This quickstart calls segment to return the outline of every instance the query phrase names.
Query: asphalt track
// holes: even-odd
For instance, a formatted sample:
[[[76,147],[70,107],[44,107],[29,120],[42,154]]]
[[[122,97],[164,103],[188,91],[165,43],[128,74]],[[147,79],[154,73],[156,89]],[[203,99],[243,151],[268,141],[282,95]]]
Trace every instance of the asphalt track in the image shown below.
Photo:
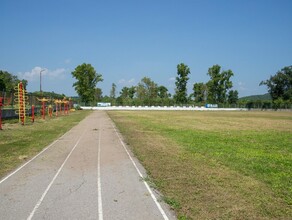
[[[104,111],[95,111],[68,132],[54,142],[25,164],[0,181],[0,219],[7,219],[97,219],[101,220],[132,219],[138,220],[176,219],[168,207],[161,200],[158,194],[144,181],[145,173],[144,169],[130,152],[110,119]]]

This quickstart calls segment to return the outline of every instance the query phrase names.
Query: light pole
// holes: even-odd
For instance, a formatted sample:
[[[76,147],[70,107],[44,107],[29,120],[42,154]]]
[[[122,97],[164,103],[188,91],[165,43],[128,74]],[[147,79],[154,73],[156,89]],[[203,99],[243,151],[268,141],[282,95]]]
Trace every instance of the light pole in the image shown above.
[[[42,76],[41,78],[42,74],[41,74],[44,70],[45,72],[45,69],[41,69],[40,74],[40,92],[42,96]]]

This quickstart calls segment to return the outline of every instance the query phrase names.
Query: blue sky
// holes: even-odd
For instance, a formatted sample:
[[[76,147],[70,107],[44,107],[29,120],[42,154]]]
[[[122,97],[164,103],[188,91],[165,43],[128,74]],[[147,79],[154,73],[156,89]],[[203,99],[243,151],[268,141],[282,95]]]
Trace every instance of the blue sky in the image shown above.
[[[122,87],[136,85],[145,76],[149,77],[158,84],[166,86],[172,94],[174,90],[177,64],[184,63],[190,67],[191,73],[187,91],[191,93],[192,85],[196,82],[207,82],[209,78],[206,73],[212,65],[219,64],[223,70],[231,69],[234,73],[233,81],[234,89],[238,89],[240,97],[248,95],[263,94],[267,92],[266,87],[258,85],[261,81],[267,79],[285,66],[292,65],[292,0],[286,0],[107,0],[25,0],[0,0],[0,25],[1,29],[0,40],[0,68],[28,80],[28,92],[39,91],[39,71],[44,68],[42,89],[46,91],[52,91],[72,96],[77,95],[72,87],[74,80],[71,75],[76,66],[85,62],[93,65],[97,72],[102,74],[104,81],[97,84],[103,91],[103,95],[109,95],[112,83],[116,84],[119,92]]]

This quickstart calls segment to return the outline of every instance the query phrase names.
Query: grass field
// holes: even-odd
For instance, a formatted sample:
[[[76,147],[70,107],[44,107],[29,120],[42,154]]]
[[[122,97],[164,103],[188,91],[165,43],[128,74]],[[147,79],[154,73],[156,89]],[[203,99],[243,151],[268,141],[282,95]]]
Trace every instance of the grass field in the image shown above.
[[[63,116],[51,119],[50,120],[47,116],[46,120],[36,119],[35,123],[28,122],[23,126],[19,124],[16,120],[5,121],[3,126],[3,130],[0,130],[0,178],[19,165],[34,155],[63,134],[77,124],[91,112],[89,111],[77,111],[67,116]]]
[[[291,219],[292,213],[292,112],[161,112],[139,111],[123,112],[107,112],[117,125],[135,154],[139,158],[149,174],[147,179],[162,192],[165,201],[172,206],[180,219]]]

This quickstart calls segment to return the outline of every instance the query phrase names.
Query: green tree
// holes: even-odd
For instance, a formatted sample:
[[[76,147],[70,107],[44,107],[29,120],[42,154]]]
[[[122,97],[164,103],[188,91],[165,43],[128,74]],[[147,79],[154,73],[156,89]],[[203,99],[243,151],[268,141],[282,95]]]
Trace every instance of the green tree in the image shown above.
[[[271,96],[273,101],[280,99],[277,103],[277,106],[281,106],[278,104],[283,102],[282,101],[290,100],[291,103],[292,101],[292,66],[287,66],[282,69],[275,74],[274,76],[270,76],[269,80],[263,81],[259,84],[261,85],[265,85],[268,87],[268,91]]]
[[[13,92],[15,87],[16,87],[19,82],[22,82],[24,87],[25,88],[26,88],[28,83],[27,80],[22,80],[18,79],[18,77],[6,71],[4,71],[0,70],[0,91],[3,92]]]
[[[177,65],[177,72],[176,83],[175,81],[176,88],[174,98],[176,103],[179,104],[183,104],[187,103],[187,83],[189,79],[188,75],[190,74],[190,70],[188,66],[182,63]]]
[[[228,94],[228,103],[231,104],[237,104],[239,98],[238,97],[238,91],[236,90],[230,90]]]
[[[116,97],[116,84],[114,83],[112,83],[112,87],[110,93],[110,98],[115,99]]]
[[[101,96],[103,97],[99,100],[102,102],[108,103],[112,103],[112,101],[113,101],[111,97],[107,96]]]
[[[157,89],[158,94],[157,94],[159,98],[164,99],[169,98],[170,93],[169,95],[168,90],[165,86],[159,86]]]
[[[6,91],[6,84],[4,80],[4,75],[5,73],[1,71],[0,72],[0,93],[2,91]]]
[[[132,86],[133,87],[123,87],[120,93],[120,98],[126,99],[125,98],[133,99],[136,91],[136,87]]]
[[[103,80],[102,75],[97,73],[92,65],[90,64],[83,63],[75,68],[75,70],[71,73],[73,77],[75,77],[77,81],[73,84],[77,93],[81,98],[81,101],[87,103],[94,101],[96,91],[95,91],[97,83]]]
[[[208,92],[208,100],[209,102],[220,103],[225,103],[227,100],[227,91],[232,88],[233,85],[231,80],[229,79],[235,74],[230,70],[220,72],[221,70],[221,66],[217,65],[213,65],[208,71],[207,75],[209,75],[211,79],[207,82]]]
[[[120,90],[120,95],[117,99],[117,103],[119,104],[126,105],[130,105],[134,102],[133,101],[136,91],[136,87],[134,86],[130,87],[123,87],[121,91]]]
[[[129,96],[129,88],[127,87],[123,87],[121,91],[120,92],[120,97],[124,99],[124,98],[128,98]]]
[[[143,104],[150,105],[154,102],[152,101],[158,97],[158,85],[148,77],[145,77],[141,79],[136,88],[136,95],[138,99],[142,101]]]
[[[195,102],[201,103],[205,101],[206,100],[207,88],[206,84],[202,83],[195,83],[193,86],[193,93],[194,91],[193,95],[195,98]]]
[[[131,86],[128,90],[128,94],[130,99],[133,99],[135,95],[136,91],[136,87],[135,86]]]
[[[103,98],[102,93],[102,89],[98,88],[95,88],[94,91],[94,100],[98,101],[102,101]]]

